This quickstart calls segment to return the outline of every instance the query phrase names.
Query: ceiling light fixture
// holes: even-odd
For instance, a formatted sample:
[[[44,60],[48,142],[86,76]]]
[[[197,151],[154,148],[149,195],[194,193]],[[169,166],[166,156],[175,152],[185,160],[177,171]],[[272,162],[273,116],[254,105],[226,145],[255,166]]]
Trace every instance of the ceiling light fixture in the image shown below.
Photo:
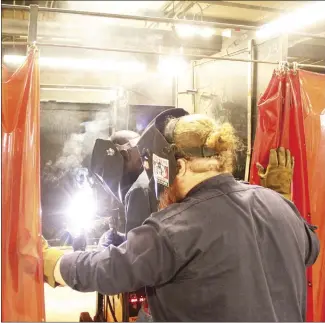
[[[122,61],[85,59],[67,58],[62,58],[40,57],[39,60],[40,67],[43,67],[55,69],[64,69],[71,70],[75,69],[80,70],[89,70],[91,71],[96,70],[126,72],[136,72],[134,73],[144,72],[146,69],[146,65],[140,62],[136,61]],[[25,60],[27,56],[13,55],[4,55],[4,63],[11,65],[21,65]]]
[[[282,17],[262,26],[256,33],[256,38],[264,38],[264,39],[279,35],[281,34],[293,32],[300,29],[307,27],[325,19],[325,1],[321,1],[317,2],[314,2],[291,12],[291,13],[282,16]]]
[[[183,38],[190,38],[195,36],[199,36],[205,38],[210,38],[215,34],[215,30],[213,28],[205,27],[200,27],[192,25],[184,24],[178,24],[174,27],[178,35]]]
[[[233,37],[232,36],[232,30],[230,29],[224,29],[222,32],[222,37],[229,38]]]

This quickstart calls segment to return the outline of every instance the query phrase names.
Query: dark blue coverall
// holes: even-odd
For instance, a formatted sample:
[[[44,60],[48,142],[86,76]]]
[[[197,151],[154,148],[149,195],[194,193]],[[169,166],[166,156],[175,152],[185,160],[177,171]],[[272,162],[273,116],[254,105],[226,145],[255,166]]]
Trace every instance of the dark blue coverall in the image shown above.
[[[125,197],[125,203],[126,229],[126,233],[130,232],[129,231],[142,225],[145,220],[153,213],[157,211],[157,201],[155,197],[155,192],[152,192],[149,187],[149,180],[145,171],[143,171],[138,178],[133,184],[127,193]]]
[[[154,321],[304,321],[306,305],[306,281],[305,268],[315,262],[319,252],[319,243],[313,227],[305,222],[294,205],[274,191],[261,187],[239,183],[229,174],[223,174],[209,179],[193,188],[182,202],[173,204],[149,217],[143,225],[128,232],[127,241],[118,247],[111,246],[103,251],[95,252],[77,252],[63,256],[60,268],[63,279],[72,288],[83,292],[98,291],[104,294],[115,294],[139,289],[144,286],[152,287],[152,291],[148,296],[149,305]]]

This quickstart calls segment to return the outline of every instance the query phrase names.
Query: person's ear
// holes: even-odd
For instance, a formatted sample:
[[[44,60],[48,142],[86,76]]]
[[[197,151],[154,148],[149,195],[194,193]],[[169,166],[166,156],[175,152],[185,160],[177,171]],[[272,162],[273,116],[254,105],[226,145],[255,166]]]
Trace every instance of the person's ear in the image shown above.
[[[177,176],[184,176],[186,172],[187,166],[186,168],[187,164],[185,159],[178,159],[177,162],[177,170],[178,168]]]

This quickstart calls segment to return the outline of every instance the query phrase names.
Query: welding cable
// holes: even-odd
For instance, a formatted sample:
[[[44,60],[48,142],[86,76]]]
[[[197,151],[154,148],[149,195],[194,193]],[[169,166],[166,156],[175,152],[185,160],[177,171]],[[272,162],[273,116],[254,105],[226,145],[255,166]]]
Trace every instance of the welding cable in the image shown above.
[[[123,312],[123,316],[122,314],[123,320],[123,322],[128,322],[129,320],[129,312],[128,305],[129,297],[129,293],[124,293],[122,297],[123,307],[126,310],[124,311]]]
[[[113,318],[114,322],[118,322],[117,317],[116,319],[116,315],[111,302],[110,299],[109,295],[108,297],[107,295],[107,300],[110,311]]]

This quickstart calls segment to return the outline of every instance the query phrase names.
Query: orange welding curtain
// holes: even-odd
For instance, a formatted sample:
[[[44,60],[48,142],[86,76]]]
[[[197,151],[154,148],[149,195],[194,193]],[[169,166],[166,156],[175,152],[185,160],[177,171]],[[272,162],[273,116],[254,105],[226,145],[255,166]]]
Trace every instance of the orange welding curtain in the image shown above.
[[[321,253],[315,265],[307,270],[308,287],[307,316],[307,321],[324,321],[325,265],[324,255],[325,239],[325,212],[324,207],[325,185],[325,174],[324,170],[325,160],[325,127],[324,120],[325,98],[325,75],[301,71],[296,73],[291,71],[284,74],[274,73],[267,89],[258,103],[258,119],[251,166],[250,183],[259,184],[259,178],[257,173],[256,162],[261,162],[265,167],[268,163],[269,149],[281,146],[289,148],[295,158],[295,169],[293,181],[293,200],[303,217],[319,227],[318,234],[321,241]]]
[[[42,270],[42,253],[40,239],[41,230],[40,223],[40,135],[39,77],[38,56],[36,49],[32,49],[24,63],[15,73],[11,74],[2,66],[2,180],[2,263],[2,289],[1,306],[2,321],[26,321],[39,322],[45,319],[43,275]]]
[[[325,226],[325,75],[303,71],[299,71],[300,88],[302,105],[303,109],[307,160],[311,218],[313,223],[318,226],[318,234],[320,241],[321,252],[317,261],[313,267],[313,278],[314,320],[318,322],[325,322]]]

